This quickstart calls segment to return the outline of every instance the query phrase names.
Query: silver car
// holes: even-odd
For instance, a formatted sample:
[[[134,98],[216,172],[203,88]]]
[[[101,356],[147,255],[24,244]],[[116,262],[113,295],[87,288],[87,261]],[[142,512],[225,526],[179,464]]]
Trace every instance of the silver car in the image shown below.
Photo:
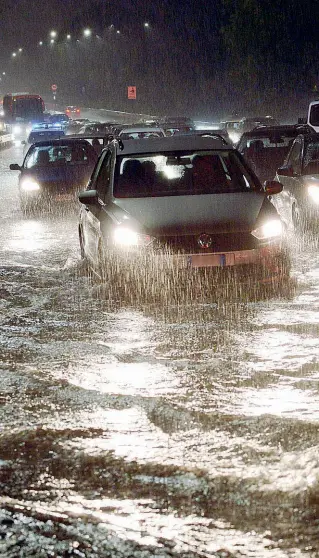
[[[167,270],[182,270],[185,275],[202,270],[215,272],[234,270],[244,277],[266,282],[286,276],[288,269],[282,222],[269,197],[281,191],[282,187],[278,182],[269,182],[263,187],[238,152],[219,137],[175,136],[149,140],[123,141],[113,141],[103,151],[96,166],[86,191],[80,193],[79,200],[83,204],[80,212],[79,231],[81,253],[95,272],[106,277],[112,263],[116,259],[116,268],[152,269],[154,274]]]

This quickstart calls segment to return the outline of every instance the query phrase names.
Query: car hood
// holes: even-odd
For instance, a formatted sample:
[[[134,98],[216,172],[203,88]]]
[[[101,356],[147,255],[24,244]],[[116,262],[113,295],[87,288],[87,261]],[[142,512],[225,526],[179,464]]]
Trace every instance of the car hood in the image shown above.
[[[150,234],[177,234],[194,234],[202,232],[251,231],[256,225],[256,221],[268,212],[272,215],[278,214],[263,192],[237,192],[239,193],[205,195],[197,196],[179,196],[120,199],[113,200],[111,207],[107,210],[118,224],[124,223],[135,228],[139,228]]]

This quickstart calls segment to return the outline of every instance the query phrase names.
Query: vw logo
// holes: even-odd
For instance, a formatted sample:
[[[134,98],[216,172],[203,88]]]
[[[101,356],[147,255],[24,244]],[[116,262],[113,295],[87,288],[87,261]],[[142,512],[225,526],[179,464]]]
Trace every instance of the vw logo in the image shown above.
[[[197,239],[198,245],[202,248],[209,248],[212,244],[212,238],[210,235],[203,233]]]

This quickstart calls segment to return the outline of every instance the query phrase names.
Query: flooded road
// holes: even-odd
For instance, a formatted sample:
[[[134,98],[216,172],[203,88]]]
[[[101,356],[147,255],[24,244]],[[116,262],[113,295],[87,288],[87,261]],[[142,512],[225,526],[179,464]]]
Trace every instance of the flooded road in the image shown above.
[[[319,556],[319,270],[318,240],[312,237],[292,238],[294,288],[285,296],[251,302],[223,298],[194,300],[164,296],[160,304],[122,303],[86,275],[80,262],[76,216],[25,218],[19,209],[17,173],[8,170],[9,163],[23,160],[20,146],[0,152],[0,199],[1,203],[0,248],[0,487],[0,555],[8,557],[141,557],[295,558]]]

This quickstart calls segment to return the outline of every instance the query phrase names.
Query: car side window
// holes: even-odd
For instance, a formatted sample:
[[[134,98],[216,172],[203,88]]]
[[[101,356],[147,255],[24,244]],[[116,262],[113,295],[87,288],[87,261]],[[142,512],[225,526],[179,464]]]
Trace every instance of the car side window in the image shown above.
[[[297,141],[292,148],[287,163],[292,166],[293,171],[296,175],[301,173],[301,151],[302,147],[301,142]]]

